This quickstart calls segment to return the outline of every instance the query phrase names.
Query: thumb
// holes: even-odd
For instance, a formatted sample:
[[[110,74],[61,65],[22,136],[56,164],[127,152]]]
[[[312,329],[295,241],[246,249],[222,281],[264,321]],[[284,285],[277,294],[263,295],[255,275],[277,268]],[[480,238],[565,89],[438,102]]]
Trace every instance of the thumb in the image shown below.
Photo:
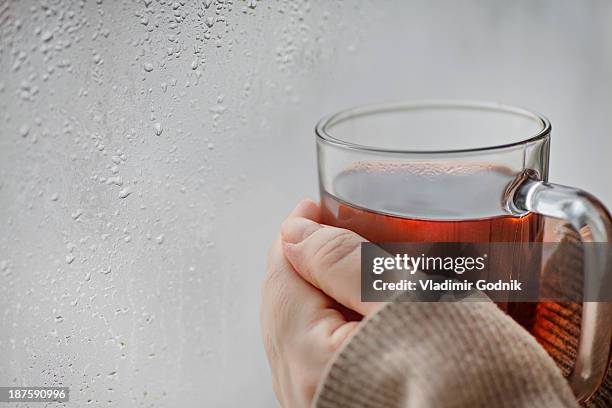
[[[379,307],[379,303],[361,301],[361,243],[367,241],[362,237],[349,230],[323,225],[309,219],[300,217],[293,217],[286,220],[281,227],[281,235],[285,255],[296,271],[308,282],[321,290],[341,304],[363,315],[368,315]]]

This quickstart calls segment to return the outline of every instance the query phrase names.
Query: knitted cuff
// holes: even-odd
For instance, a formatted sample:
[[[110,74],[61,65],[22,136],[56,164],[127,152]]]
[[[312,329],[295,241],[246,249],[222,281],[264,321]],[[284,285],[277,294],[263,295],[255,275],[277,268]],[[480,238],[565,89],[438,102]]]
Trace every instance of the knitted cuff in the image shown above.
[[[440,407],[477,407],[481,406],[518,407],[577,407],[572,393],[554,362],[532,336],[490,302],[411,303],[391,303],[364,321],[360,328],[338,353],[319,384],[313,405],[320,408],[359,407],[371,408]]]
[[[363,322],[360,329],[338,354],[328,368],[315,397],[315,406],[329,408],[356,406],[377,407],[439,406],[444,407],[487,406],[576,406],[574,399],[559,372],[552,363],[551,356],[563,375],[568,375],[574,364],[580,330],[581,304],[574,302],[542,302],[538,305],[533,330],[535,338],[546,351],[539,347],[531,336],[491,303],[463,301],[455,303],[414,303],[390,304]],[[582,275],[576,272],[582,270],[582,252],[580,236],[573,228],[559,225],[559,233],[562,242],[574,244],[550,256],[543,273],[543,290],[554,296],[557,291],[582,290]],[[585,406],[589,408],[612,407],[612,365],[604,382],[597,392]]]

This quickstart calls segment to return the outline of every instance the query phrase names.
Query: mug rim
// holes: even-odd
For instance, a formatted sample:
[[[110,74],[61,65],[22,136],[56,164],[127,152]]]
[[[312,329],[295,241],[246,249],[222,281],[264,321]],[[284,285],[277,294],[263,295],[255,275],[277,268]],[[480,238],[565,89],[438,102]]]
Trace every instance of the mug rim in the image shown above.
[[[495,102],[466,100],[440,99],[429,99],[425,100],[417,100],[363,105],[346,109],[324,117],[315,125],[315,132],[318,141],[344,148],[361,151],[384,153],[431,154],[485,152],[505,149],[520,146],[545,139],[550,136],[552,127],[550,122],[544,115],[519,107]],[[350,142],[334,137],[329,131],[329,127],[350,119],[381,113],[399,111],[405,111],[421,109],[453,109],[464,109],[485,110],[518,115],[538,120],[541,125],[541,130],[534,135],[509,143],[462,149],[445,149],[423,150],[398,149],[380,148],[373,146]]]

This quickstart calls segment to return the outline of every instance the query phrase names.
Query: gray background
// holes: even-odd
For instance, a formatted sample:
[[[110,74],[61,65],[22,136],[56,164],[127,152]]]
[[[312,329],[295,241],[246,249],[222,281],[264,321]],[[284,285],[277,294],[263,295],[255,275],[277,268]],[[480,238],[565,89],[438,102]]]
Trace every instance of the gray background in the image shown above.
[[[72,406],[263,407],[275,405],[259,336],[258,303],[266,249],[284,216],[301,196],[317,196],[312,126],[321,115],[352,105],[398,99],[447,97],[494,100],[528,107],[546,114],[553,122],[551,180],[589,189],[611,207],[612,3],[608,1],[249,1],[22,1],[0,0],[0,385],[70,385]]]

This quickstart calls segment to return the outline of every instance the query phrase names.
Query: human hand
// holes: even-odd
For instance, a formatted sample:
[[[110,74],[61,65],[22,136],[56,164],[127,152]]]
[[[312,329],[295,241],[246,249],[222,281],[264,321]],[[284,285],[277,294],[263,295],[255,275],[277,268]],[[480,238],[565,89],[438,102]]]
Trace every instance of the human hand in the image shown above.
[[[320,206],[311,200],[303,200],[282,224],[280,236],[273,244],[268,255],[267,275],[263,284],[260,316],[263,341],[272,372],[273,387],[279,401],[284,408],[309,407],[318,383],[327,364],[333,355],[352,333],[363,316],[373,313],[381,305],[377,303],[365,303],[360,301],[360,245],[365,239],[350,231],[320,224]]]

